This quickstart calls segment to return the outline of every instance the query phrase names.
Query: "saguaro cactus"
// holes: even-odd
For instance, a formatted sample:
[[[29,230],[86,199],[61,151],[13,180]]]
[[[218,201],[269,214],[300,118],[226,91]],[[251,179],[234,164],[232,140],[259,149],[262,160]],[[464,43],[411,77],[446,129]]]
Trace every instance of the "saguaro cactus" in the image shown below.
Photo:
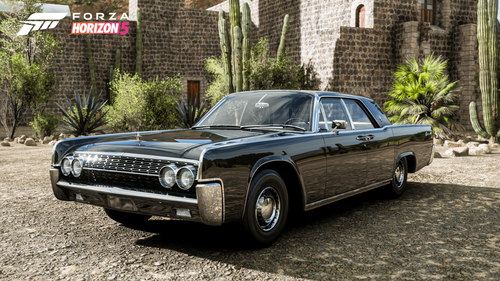
[[[477,34],[479,50],[479,80],[483,109],[483,119],[485,128],[482,127],[479,121],[475,102],[471,102],[469,106],[471,122],[476,133],[484,138],[490,139],[490,142],[495,142],[496,138],[500,137],[500,132],[497,127],[500,115],[499,108],[499,101],[497,80],[498,54],[497,41],[498,43],[497,32],[497,22],[498,2],[495,0],[479,0],[477,13],[478,17],[477,30]]]
[[[239,0],[229,0],[229,15],[231,27],[230,26],[231,38],[232,49],[234,53],[234,36],[233,32],[235,27],[240,25],[240,5]],[[236,70],[235,66],[233,61],[233,71],[237,71]],[[234,54],[233,52],[233,56],[234,58]]]
[[[142,19],[141,10],[139,7],[137,10],[137,22],[136,43],[136,72],[141,78],[142,76]]]
[[[238,92],[242,91],[243,79],[242,73],[243,69],[242,56],[242,34],[241,29],[239,26],[235,26],[233,31],[234,41],[235,66],[236,69],[235,74],[236,92]]]
[[[95,74],[95,70],[92,52],[91,41],[91,39],[89,35],[86,36],[87,47],[87,51],[89,62],[90,75],[92,88],[92,94],[96,94],[97,92],[96,79]]]
[[[250,69],[249,62],[251,54],[251,35],[252,29],[251,14],[249,5],[245,1],[242,8],[242,20],[241,24],[243,36],[242,50],[243,54],[243,91],[247,91],[250,90],[250,80],[249,82]]]
[[[227,29],[227,22],[224,16],[224,11],[221,10],[219,13],[219,19],[218,26],[220,41],[222,55],[222,59],[224,64],[224,70],[226,78],[225,77],[226,82],[226,86],[228,89],[228,93],[233,93],[234,89],[233,88],[232,75],[231,52],[231,45],[229,37],[229,33]]]
[[[279,59],[281,59],[283,57],[285,50],[285,46],[286,34],[289,21],[289,15],[287,14],[284,19],[283,30],[282,28],[282,33],[278,50],[277,57]]]

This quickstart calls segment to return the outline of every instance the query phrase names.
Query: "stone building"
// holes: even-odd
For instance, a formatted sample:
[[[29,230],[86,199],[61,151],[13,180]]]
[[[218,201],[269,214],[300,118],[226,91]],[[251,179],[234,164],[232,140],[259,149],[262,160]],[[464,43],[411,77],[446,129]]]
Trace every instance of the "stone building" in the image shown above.
[[[292,59],[297,63],[310,64],[319,75],[321,89],[365,96],[375,99],[381,105],[385,100],[384,92],[388,91],[392,82],[391,71],[408,56],[422,58],[432,52],[449,60],[449,74],[453,81],[460,80],[463,88],[457,103],[461,105],[460,121],[468,130],[472,130],[468,113],[468,103],[478,99],[478,90],[473,79],[478,71],[478,57],[476,33],[476,14],[477,0],[240,0],[250,5],[254,27],[252,34],[254,43],[260,37],[268,37],[270,44],[270,51],[277,52],[284,15],[290,15],[286,46]],[[109,79],[109,70],[114,61],[115,49],[121,49],[123,63],[126,71],[133,72],[135,68],[135,57],[136,11],[140,6],[143,16],[143,77],[182,75],[187,94],[198,94],[203,97],[211,77],[204,68],[204,61],[207,57],[220,55],[220,49],[217,25],[219,9],[228,11],[228,2],[224,2],[205,10],[186,9],[186,0],[129,0],[130,32],[125,35],[92,35],[92,45],[98,88],[104,90]],[[74,90],[90,86],[90,74],[85,39],[85,35],[69,35],[72,20],[68,18],[60,22],[57,28],[49,30],[61,40],[66,50],[53,69],[61,78],[59,94],[56,100],[60,102],[63,94],[69,94]]]

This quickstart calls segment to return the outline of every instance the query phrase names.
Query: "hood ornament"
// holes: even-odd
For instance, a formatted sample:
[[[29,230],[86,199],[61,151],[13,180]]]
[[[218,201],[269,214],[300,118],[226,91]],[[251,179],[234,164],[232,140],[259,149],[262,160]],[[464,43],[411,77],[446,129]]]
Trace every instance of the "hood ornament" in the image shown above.
[[[136,141],[138,145],[142,145],[140,143],[140,136],[141,138],[140,132],[136,132]]]

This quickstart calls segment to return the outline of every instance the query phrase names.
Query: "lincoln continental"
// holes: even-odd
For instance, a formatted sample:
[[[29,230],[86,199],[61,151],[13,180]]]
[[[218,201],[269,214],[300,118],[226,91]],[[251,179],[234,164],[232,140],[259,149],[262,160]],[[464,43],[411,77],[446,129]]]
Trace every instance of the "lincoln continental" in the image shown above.
[[[53,191],[57,199],[84,203],[102,207],[110,218],[125,225],[136,225],[146,222],[152,215],[203,223],[215,226],[227,223],[240,223],[255,243],[268,246],[275,242],[283,231],[291,210],[308,211],[360,193],[378,188],[389,196],[396,198],[402,195],[407,186],[407,174],[416,172],[433,161],[432,128],[427,125],[392,125],[382,110],[373,100],[358,96],[326,92],[288,91],[277,90],[244,92],[229,95],[214,106],[193,128],[103,135],[65,139],[54,145],[50,173]]]

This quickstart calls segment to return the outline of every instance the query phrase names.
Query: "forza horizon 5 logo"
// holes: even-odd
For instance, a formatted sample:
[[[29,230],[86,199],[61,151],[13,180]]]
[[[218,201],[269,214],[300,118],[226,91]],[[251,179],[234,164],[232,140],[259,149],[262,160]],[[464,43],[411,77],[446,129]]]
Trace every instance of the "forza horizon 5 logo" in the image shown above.
[[[123,21],[124,19],[128,20],[128,15],[124,12],[118,22],[115,13],[109,13],[105,22],[104,13],[95,13],[95,20],[104,20],[97,22],[72,22],[71,34],[117,34],[124,35],[128,33],[129,29],[129,21]],[[66,15],[66,13],[35,13],[30,16],[27,21],[20,21],[24,24],[17,35],[20,36],[29,34],[32,31],[51,29],[55,28],[58,24]],[[92,20],[92,13],[85,13],[82,18],[87,21]],[[80,19],[80,13],[73,13],[72,16],[73,21],[76,19]]]

